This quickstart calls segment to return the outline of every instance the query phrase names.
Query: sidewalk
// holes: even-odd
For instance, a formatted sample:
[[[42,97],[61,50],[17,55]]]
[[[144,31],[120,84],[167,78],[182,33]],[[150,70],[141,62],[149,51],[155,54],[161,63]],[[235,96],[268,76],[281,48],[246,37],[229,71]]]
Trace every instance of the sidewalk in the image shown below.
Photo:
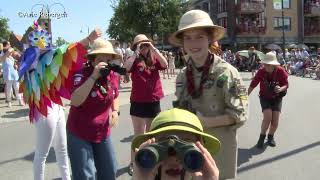
[[[5,103],[5,97],[4,93],[0,93],[0,124],[3,123],[17,122],[29,120],[28,115],[29,111],[28,110],[28,105],[23,106],[19,106],[19,105],[18,101],[13,101],[12,103],[12,107],[10,108],[7,107],[7,103]],[[131,82],[126,84],[122,83],[120,88],[119,90],[120,106],[131,103],[130,102],[131,86]],[[176,76],[170,79],[162,79],[161,80],[163,89],[165,96],[172,94],[175,90],[175,82]],[[68,100],[64,100],[66,116],[68,113],[69,107],[69,102]],[[180,70],[176,70],[177,73]],[[162,74],[161,73],[161,77],[162,78]]]

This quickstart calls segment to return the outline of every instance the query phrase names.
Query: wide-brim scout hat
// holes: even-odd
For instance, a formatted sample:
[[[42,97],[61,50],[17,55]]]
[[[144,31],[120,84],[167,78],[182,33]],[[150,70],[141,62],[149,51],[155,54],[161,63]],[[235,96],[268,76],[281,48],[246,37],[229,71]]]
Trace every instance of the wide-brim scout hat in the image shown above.
[[[98,54],[102,54],[113,55],[114,57],[114,59],[119,59],[122,57],[117,53],[115,52],[113,47],[111,43],[111,42],[108,41],[102,38],[97,38],[93,43],[91,46],[91,50],[88,52],[87,56],[95,55]]]
[[[201,10],[191,10],[187,12],[181,17],[178,28],[178,30],[172,34],[169,38],[169,42],[174,45],[177,46],[183,46],[183,42],[181,34],[186,30],[197,29],[201,28],[202,29],[208,29],[211,33],[211,35],[212,39],[209,39],[213,42],[223,38],[224,34],[225,34],[225,30],[223,27],[215,25],[212,21],[209,15],[205,12]]]
[[[262,59],[261,63],[263,64],[276,65],[280,65],[280,63],[278,62],[276,54],[275,54],[271,52],[267,53],[266,54]]]
[[[208,134],[203,132],[203,128],[200,121],[197,116],[190,112],[182,109],[172,108],[174,109],[167,110],[160,113],[155,118],[151,124],[150,131],[144,134],[135,137],[132,142],[132,149],[138,148],[144,142],[158,134],[169,131],[179,131],[188,132],[199,136],[202,138],[204,147],[212,154],[216,154],[220,148],[220,141],[216,138]]]
[[[135,51],[136,49],[138,44],[142,42],[152,42],[147,36],[143,34],[140,34],[135,37],[131,47],[131,50]]]

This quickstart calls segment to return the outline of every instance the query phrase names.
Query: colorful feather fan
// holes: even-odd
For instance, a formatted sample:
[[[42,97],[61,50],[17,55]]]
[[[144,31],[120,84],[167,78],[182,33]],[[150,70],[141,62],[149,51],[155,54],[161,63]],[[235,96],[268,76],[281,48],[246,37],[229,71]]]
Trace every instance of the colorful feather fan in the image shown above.
[[[85,56],[87,52],[85,48],[79,43],[72,43],[74,44],[64,45],[56,49],[48,48],[49,46],[44,47],[32,46],[27,49],[26,50],[21,58],[21,65],[19,70],[20,88],[20,92],[22,92],[24,96],[24,101],[29,105],[30,109],[29,117],[31,122],[37,119],[41,114],[46,117],[48,113],[48,107],[51,107],[51,102],[62,105],[62,98],[70,99],[71,96],[70,91],[72,80],[71,74],[74,72],[79,70],[86,61]],[[40,30],[45,32],[45,30]],[[32,45],[38,44],[36,43]]]

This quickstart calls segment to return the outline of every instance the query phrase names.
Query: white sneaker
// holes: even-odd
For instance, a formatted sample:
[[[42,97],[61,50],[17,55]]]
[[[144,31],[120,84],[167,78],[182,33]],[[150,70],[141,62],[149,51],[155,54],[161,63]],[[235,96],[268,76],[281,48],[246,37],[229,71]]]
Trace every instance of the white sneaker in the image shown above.
[[[8,102],[8,107],[11,108],[12,107],[12,103],[10,102]]]

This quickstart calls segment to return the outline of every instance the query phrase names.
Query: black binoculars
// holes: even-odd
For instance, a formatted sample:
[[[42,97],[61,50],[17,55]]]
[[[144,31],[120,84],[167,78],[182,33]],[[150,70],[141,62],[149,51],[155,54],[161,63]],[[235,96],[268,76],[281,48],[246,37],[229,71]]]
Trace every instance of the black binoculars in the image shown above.
[[[144,169],[151,169],[155,167],[157,163],[162,161],[171,156],[176,156],[182,164],[185,169],[190,172],[196,172],[201,170],[204,163],[204,158],[202,154],[199,150],[194,143],[187,142],[180,139],[176,136],[172,135],[165,140],[152,144],[140,149],[137,153],[135,159],[136,164],[140,167]]]

